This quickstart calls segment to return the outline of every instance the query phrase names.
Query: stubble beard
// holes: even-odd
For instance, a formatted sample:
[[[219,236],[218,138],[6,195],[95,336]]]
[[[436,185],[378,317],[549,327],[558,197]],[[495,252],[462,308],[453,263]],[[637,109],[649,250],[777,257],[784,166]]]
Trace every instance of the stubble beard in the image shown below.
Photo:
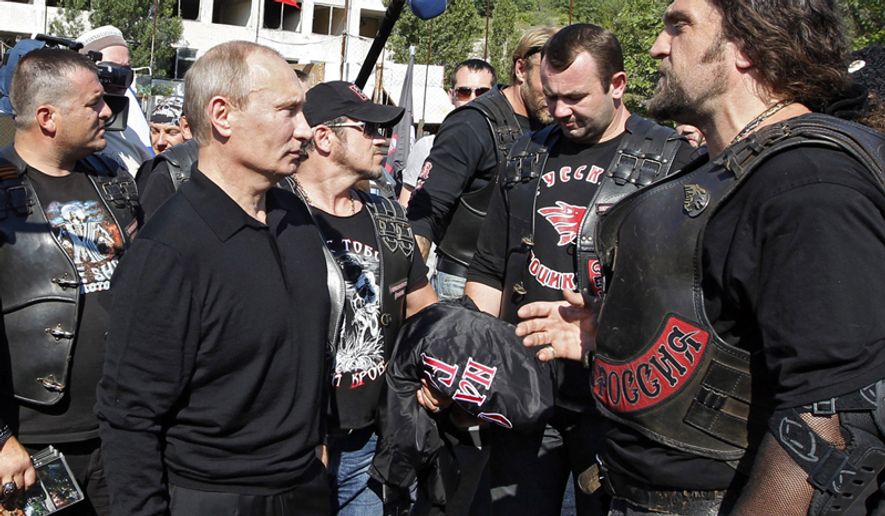
[[[533,90],[527,81],[520,84],[520,94],[527,109],[529,117],[534,119],[545,125],[552,123],[554,120],[543,101],[540,93]]]
[[[724,55],[725,41],[721,34],[704,53],[700,60],[700,64],[714,65],[708,74],[713,78],[708,88],[693,95],[689,93],[684,82],[673,73],[672,69],[662,63],[659,69],[662,76],[659,80],[655,92],[645,106],[652,117],[661,120],[673,120],[680,123],[686,123],[697,125],[700,112],[707,101],[720,95],[726,91],[725,82],[719,79],[725,75]]]

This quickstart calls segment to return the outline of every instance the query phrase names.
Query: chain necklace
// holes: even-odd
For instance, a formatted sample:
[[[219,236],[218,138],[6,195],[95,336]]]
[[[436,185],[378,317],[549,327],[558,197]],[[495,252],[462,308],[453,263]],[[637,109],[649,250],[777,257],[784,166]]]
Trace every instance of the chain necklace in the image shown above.
[[[301,184],[295,176],[292,176],[295,186],[297,191],[307,204],[311,207],[316,207],[309,197]],[[353,193],[349,188],[348,190],[348,195],[350,202],[351,211],[351,215],[356,215],[356,208]]]
[[[751,132],[758,127],[761,123],[792,103],[787,101],[780,101],[767,109],[758,115],[743,128],[728,145],[729,146],[733,145],[747,136]]]

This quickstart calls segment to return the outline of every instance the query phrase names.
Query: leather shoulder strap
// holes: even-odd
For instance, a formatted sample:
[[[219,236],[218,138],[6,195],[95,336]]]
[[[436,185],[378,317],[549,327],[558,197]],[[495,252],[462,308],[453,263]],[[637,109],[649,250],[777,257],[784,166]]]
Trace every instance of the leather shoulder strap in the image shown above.
[[[26,166],[14,152],[10,145],[0,150],[0,221],[12,216],[26,217],[30,213],[34,203],[33,194],[29,185],[21,180]]]
[[[649,185],[658,178],[668,175],[677,151],[684,140],[672,129],[658,124],[637,115],[632,115],[628,118],[625,134],[612,163],[608,168],[608,176],[612,178],[616,184],[621,185],[630,182],[640,187]]]
[[[579,291],[587,300],[602,294],[601,276],[599,272],[595,240],[599,217],[621,199],[633,192],[669,175],[677,152],[683,141],[673,129],[658,124],[636,115],[631,115],[627,122],[624,136],[581,222],[576,242],[576,278]],[[635,188],[627,187],[631,183]]]
[[[503,171],[503,182],[505,186],[520,182],[528,182],[541,176],[549,155],[549,149],[554,146],[561,136],[561,128],[556,124],[552,124],[540,130],[525,134],[512,146]]]
[[[500,89],[495,89],[456,109],[457,110],[474,109],[481,112],[488,122],[496,144],[496,157],[499,164],[505,161],[510,149],[519,138],[523,135],[523,131],[509,102],[503,94]]]
[[[164,161],[167,163],[170,176],[174,188],[177,190],[182,184],[190,179],[192,166],[198,160],[198,148],[195,140],[190,140],[181,144],[174,146],[157,156],[157,162]]]
[[[371,212],[378,239],[383,246],[382,251],[391,256],[400,255],[407,259],[406,271],[411,262],[414,249],[414,238],[411,227],[403,209],[399,203],[382,196],[369,193],[359,190],[355,190],[359,199]]]
[[[880,132],[866,126],[827,115],[815,113],[787,120],[762,129],[728,148],[714,161],[733,173],[739,180],[747,176],[755,168],[771,155],[793,147],[814,145],[840,149],[859,161],[871,174],[871,178],[885,193],[885,136]]]

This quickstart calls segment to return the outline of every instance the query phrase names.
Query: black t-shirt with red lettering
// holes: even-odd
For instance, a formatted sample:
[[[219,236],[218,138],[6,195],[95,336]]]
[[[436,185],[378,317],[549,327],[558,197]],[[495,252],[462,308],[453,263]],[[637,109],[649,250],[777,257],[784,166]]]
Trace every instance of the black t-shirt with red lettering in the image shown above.
[[[562,289],[576,290],[576,267],[587,267],[597,280],[602,280],[596,259],[582,265],[575,262],[575,242],[581,222],[597,190],[600,181],[613,161],[624,134],[610,140],[591,145],[576,143],[562,136],[552,148],[537,184],[537,192],[531,214],[532,228],[516,228],[511,218],[527,220],[524,213],[513,215],[510,210],[524,210],[526,206],[515,206],[507,199],[503,188],[497,188],[493,195],[467,279],[503,290],[506,275],[518,273],[513,264],[509,263],[509,251],[520,245],[520,240],[524,234],[532,234],[534,244],[528,252],[526,271],[519,269],[527,293],[519,300],[521,305],[537,301],[562,301]],[[558,378],[560,383],[557,405],[574,410],[583,410],[592,404],[589,372],[576,363],[559,363],[560,371]],[[678,151],[670,173],[691,161],[692,148],[685,143]],[[514,187],[523,188],[533,187],[535,182]]]
[[[563,138],[551,154],[538,186],[533,215],[535,246],[529,251],[528,270],[525,284],[527,291],[524,302],[562,300],[562,289],[576,290],[575,268],[584,264],[575,264],[575,243],[580,224],[598,188],[599,183],[623,138],[622,134],[611,140],[590,146],[578,144]]]

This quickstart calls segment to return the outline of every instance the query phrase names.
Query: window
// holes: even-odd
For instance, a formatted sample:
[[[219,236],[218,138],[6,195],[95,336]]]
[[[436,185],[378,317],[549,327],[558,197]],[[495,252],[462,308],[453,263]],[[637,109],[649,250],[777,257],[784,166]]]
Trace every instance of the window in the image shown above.
[[[176,13],[183,19],[190,20],[199,20],[200,0],[177,0],[177,9]]]
[[[313,27],[312,32],[316,34],[335,35],[340,35],[344,33],[346,21],[346,14],[344,9],[332,6],[315,4],[314,11]]]
[[[242,26],[247,26],[251,12],[251,2],[248,0],[214,0],[212,23]]]
[[[363,37],[372,38],[376,37],[383,18],[383,13],[378,13],[373,11],[361,10],[359,30],[359,35]]]
[[[296,32],[300,30],[301,20],[301,9],[273,0],[264,0],[263,15],[263,28],[291,31]]]

